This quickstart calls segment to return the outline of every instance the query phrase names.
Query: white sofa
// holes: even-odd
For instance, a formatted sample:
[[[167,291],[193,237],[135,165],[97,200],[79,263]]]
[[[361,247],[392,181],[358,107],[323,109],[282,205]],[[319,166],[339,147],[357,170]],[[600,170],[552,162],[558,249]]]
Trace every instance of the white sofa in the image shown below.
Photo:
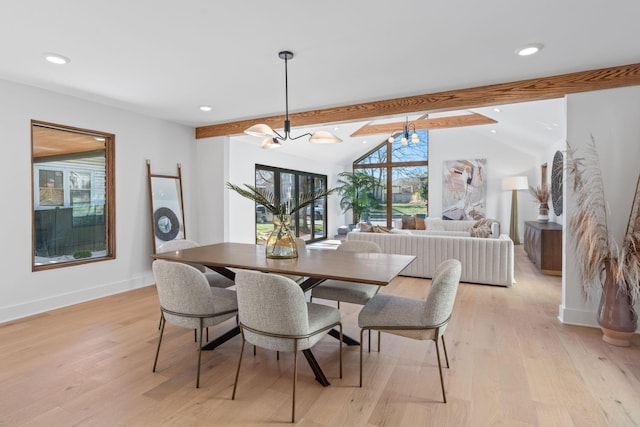
[[[431,278],[438,265],[445,260],[453,258],[461,261],[462,265],[461,281],[465,282],[504,286],[511,286],[515,284],[514,275],[514,245],[509,236],[503,234],[496,237],[483,238],[477,237],[469,237],[469,230],[476,221],[443,221],[445,230],[393,230],[389,233],[353,231],[347,234],[347,240],[366,240],[376,242],[385,253],[416,255],[416,260],[401,272],[401,275],[416,277]]]

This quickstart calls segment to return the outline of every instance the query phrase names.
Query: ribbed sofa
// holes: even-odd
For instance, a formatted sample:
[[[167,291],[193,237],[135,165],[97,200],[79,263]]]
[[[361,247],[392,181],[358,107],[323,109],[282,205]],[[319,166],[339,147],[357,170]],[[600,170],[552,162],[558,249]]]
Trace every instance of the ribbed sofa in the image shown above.
[[[431,278],[438,265],[445,260],[453,258],[461,261],[462,265],[461,281],[465,282],[504,286],[511,286],[515,284],[514,275],[514,245],[509,236],[503,234],[496,238],[469,237],[468,230],[476,221],[444,221],[446,230],[393,230],[389,233],[353,231],[347,234],[347,240],[366,240],[376,242],[382,249],[384,253],[415,255],[417,259],[399,274],[406,276]]]

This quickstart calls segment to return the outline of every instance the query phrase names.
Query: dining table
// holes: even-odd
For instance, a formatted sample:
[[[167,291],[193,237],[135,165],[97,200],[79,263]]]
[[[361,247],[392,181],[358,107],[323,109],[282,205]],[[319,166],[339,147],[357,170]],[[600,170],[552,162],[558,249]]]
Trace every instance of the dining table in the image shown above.
[[[383,286],[388,284],[416,258],[411,255],[372,253],[340,252],[330,249],[299,249],[297,258],[280,259],[266,258],[265,245],[225,242],[155,254],[152,258],[157,259],[203,265],[232,280],[236,277],[233,269],[243,269],[302,277],[301,288],[306,291],[329,279]],[[330,384],[310,349],[306,349],[303,353],[318,381],[325,386]],[[239,325],[202,346],[202,350],[211,350],[240,333]],[[343,342],[349,345],[359,345],[356,340],[343,334]],[[339,332],[332,330],[328,333],[338,339]]]

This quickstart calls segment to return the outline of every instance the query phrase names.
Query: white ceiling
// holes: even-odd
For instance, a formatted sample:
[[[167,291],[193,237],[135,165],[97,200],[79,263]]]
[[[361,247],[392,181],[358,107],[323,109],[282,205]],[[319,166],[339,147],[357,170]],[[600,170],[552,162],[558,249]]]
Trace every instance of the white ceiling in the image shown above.
[[[614,3],[597,0],[544,0],[521,2],[504,0],[466,1],[398,0],[394,1],[364,0],[310,2],[297,0],[264,1],[158,0],[112,0],[101,2],[62,0],[29,0],[12,2],[4,1],[0,9],[0,77],[111,105],[195,127],[243,119],[282,114],[284,110],[284,64],[276,53],[287,48],[296,54],[289,64],[289,108],[294,112],[498,83],[640,62],[637,32],[640,3],[636,0],[618,0]],[[473,110],[499,119],[500,126],[525,127],[526,140],[538,141],[545,128],[563,121],[560,102],[504,107],[499,118],[488,109]],[[525,58],[514,55],[515,48],[535,42],[545,45],[539,54]],[[71,58],[70,64],[55,66],[43,60],[44,52],[55,52]],[[344,137],[363,124],[341,124],[339,134]],[[340,150],[348,151],[367,144],[346,139]],[[521,121],[516,125],[508,125],[511,115]],[[198,107],[205,104],[214,108],[204,113]],[[501,128],[496,135],[512,132]],[[308,147],[307,141],[296,146]]]

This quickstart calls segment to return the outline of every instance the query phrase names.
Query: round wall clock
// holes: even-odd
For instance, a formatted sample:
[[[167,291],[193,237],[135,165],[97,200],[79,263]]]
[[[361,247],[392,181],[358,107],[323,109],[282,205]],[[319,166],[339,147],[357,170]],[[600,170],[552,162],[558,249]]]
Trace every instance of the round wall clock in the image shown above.
[[[563,211],[563,173],[564,169],[563,160],[563,155],[561,151],[556,151],[553,160],[551,175],[551,194],[554,213],[557,216],[562,215]]]

